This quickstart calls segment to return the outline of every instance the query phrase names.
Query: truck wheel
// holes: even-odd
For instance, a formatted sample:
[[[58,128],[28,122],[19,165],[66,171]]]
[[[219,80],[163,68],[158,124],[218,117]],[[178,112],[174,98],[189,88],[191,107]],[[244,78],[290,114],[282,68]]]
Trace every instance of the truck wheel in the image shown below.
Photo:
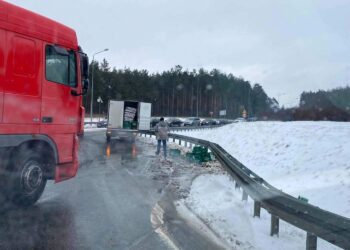
[[[21,150],[14,156],[11,169],[9,175],[9,197],[12,202],[16,205],[25,207],[33,205],[40,197],[45,187],[46,183],[45,173],[44,166],[44,161],[39,153],[33,150],[30,149],[26,150]]]

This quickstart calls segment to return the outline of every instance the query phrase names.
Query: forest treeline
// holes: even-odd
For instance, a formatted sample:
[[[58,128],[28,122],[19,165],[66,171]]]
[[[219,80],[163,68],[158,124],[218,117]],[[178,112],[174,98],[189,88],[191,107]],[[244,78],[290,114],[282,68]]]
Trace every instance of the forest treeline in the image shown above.
[[[241,117],[245,109],[248,116],[259,116],[264,113],[269,112],[278,106],[276,100],[268,97],[260,84],[255,84],[252,86],[250,82],[235,76],[221,72],[216,69],[209,71],[202,69],[189,71],[178,65],[166,71],[159,73],[151,73],[146,70],[132,70],[128,68],[120,69],[115,68],[111,69],[107,61],[103,60],[101,63],[94,61],[91,65],[91,70],[93,70],[94,84],[94,113],[98,113],[99,109],[99,105],[96,101],[98,97],[102,98],[103,102],[100,107],[102,113],[106,114],[108,106],[108,100],[134,100],[148,102],[152,103],[152,116],[182,116],[219,117],[220,110],[226,110],[226,118],[232,118]],[[87,112],[90,112],[90,91],[84,98],[84,104]]]
[[[285,121],[300,120],[307,120],[318,121],[322,120],[335,121],[350,121],[350,87],[344,87],[342,88],[338,88],[326,91],[322,90],[314,92],[303,92],[300,97],[300,102],[298,107],[286,109],[282,108],[277,112],[268,112],[263,114],[270,119],[285,120]]]

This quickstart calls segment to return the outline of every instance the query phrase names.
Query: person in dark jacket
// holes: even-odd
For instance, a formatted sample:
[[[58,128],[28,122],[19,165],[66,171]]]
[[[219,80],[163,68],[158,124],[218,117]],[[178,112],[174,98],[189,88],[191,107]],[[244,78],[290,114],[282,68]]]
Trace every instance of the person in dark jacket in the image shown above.
[[[163,145],[164,157],[166,160],[167,154],[167,144],[169,128],[167,123],[165,122],[163,116],[162,118],[161,116],[160,121],[156,126],[155,129],[155,133],[157,141],[158,141],[156,154],[159,155],[161,146],[161,142]]]

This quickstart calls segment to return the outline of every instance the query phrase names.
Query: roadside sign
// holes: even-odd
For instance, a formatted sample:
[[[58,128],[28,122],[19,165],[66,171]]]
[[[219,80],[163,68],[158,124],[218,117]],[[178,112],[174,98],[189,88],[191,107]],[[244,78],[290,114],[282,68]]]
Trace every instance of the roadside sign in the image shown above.
[[[226,116],[226,110],[220,110],[219,113],[220,116]]]

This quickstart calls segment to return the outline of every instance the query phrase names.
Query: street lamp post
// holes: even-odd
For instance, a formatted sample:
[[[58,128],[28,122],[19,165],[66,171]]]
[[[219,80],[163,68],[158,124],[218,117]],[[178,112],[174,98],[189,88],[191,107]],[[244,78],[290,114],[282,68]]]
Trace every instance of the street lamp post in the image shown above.
[[[95,53],[93,54],[93,58],[91,63],[92,67],[91,72],[91,96],[90,113],[90,119],[92,124],[93,107],[93,96],[94,82],[94,78],[93,71],[94,73],[94,68],[93,64],[95,55],[97,55],[97,54],[105,52],[109,50],[108,48],[107,48],[103,50]]]
[[[199,79],[197,79],[197,89],[196,93],[197,91],[196,95],[197,93],[196,102],[196,117],[200,117],[198,116],[199,114]]]

